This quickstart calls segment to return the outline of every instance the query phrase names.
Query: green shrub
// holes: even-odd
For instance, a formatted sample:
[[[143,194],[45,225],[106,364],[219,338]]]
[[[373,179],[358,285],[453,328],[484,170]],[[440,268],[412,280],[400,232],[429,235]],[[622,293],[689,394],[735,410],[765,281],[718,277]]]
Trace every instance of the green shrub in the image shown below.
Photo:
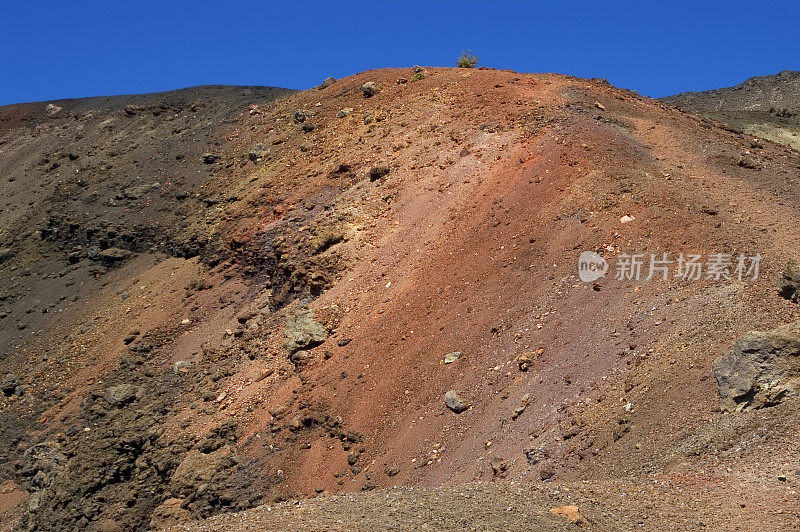
[[[474,68],[478,63],[478,57],[472,54],[470,50],[465,50],[458,59],[457,63],[457,67],[462,68]]]

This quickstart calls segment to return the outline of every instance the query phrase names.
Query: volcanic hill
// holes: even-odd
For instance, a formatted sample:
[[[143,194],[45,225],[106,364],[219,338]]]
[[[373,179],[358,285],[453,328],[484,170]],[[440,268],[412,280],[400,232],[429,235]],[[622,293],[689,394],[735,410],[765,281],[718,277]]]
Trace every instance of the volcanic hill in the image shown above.
[[[798,305],[779,296],[777,278],[800,246],[798,152],[597,80],[486,69],[372,70],[301,92],[254,88],[198,88],[160,95],[0,107],[0,308],[3,390],[0,406],[0,530],[147,530],[179,524],[189,530],[214,514],[270,505],[205,523],[206,529],[453,527],[537,523],[546,528],[572,527],[570,510],[549,513],[552,507],[575,505],[588,522],[602,528],[788,529],[799,524],[800,464],[798,398],[788,397],[769,407],[722,413],[712,364],[749,330],[766,330],[799,318]],[[613,269],[593,283],[579,280],[577,262],[582,251],[594,251],[612,263],[629,254],[760,255],[758,278],[617,279]]]
[[[692,112],[700,113],[752,135],[774,141],[800,150],[800,72],[786,70],[774,75],[753,77],[736,86],[700,92],[687,92],[661,99],[666,102]]]

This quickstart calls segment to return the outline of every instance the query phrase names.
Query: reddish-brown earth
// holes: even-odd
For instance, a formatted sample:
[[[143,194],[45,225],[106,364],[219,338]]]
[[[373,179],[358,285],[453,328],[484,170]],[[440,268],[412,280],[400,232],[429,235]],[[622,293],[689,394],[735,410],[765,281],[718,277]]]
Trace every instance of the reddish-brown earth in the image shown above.
[[[399,83],[411,70],[368,71],[333,83],[243,110],[229,123],[209,124],[186,156],[191,176],[180,212],[173,209],[175,190],[153,186],[133,201],[143,218],[179,216],[181,226],[146,238],[111,243],[135,253],[121,264],[89,272],[69,306],[46,313],[27,336],[15,336],[0,364],[29,388],[2,401],[1,422],[14,435],[4,447],[2,527],[20,517],[25,528],[145,529],[289,498],[399,486],[454,486],[475,481],[522,481],[541,494],[558,485],[561,496],[542,495],[541,505],[578,504],[598,526],[778,530],[800,526],[800,458],[797,402],[736,414],[721,414],[711,364],[747,330],[770,328],[800,317],[797,306],[777,296],[776,277],[798,246],[798,152],[728,130],[717,123],[594,80],[490,70],[428,69],[421,81]],[[582,250],[595,250],[612,260],[618,253],[761,253],[758,280],[617,281],[612,273],[588,285],[577,278],[576,260]],[[330,334],[323,343],[290,356],[285,346],[286,321],[307,305]],[[32,251],[0,263],[3,289],[11,293],[19,272],[36,258]],[[47,237],[34,243],[65,266],[72,247]],[[26,125],[4,125],[0,159],[8,155]],[[41,202],[68,210],[79,234],[93,218],[47,197]],[[457,415],[443,404],[446,391],[455,389],[471,406]],[[4,326],[26,312],[10,296]],[[11,237],[7,224],[0,247],[35,246]],[[121,384],[133,390],[116,403],[109,389]],[[259,143],[270,152],[254,162],[247,155]],[[381,91],[366,99],[360,86],[374,81]],[[57,114],[38,134],[53,137]],[[354,515],[333,528],[359,527]],[[202,152],[218,154],[218,161],[203,164]],[[462,358],[445,365],[444,356],[457,350]],[[518,367],[521,354],[531,359],[527,372]],[[127,348],[124,339],[133,328],[140,331]],[[31,458],[34,444],[50,460]],[[456,527],[463,514],[439,527]],[[113,220],[125,226],[127,210]],[[197,246],[186,253],[187,234]],[[390,170],[373,181],[379,166]]]

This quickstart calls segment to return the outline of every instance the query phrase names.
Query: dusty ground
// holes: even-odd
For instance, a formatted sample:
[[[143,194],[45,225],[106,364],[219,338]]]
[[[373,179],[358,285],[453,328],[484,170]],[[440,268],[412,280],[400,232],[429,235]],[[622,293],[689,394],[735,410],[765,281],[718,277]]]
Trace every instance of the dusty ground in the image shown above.
[[[9,185],[44,191],[22,215],[18,196],[5,206],[1,245],[14,251],[0,266],[7,323],[14,324],[1,365],[28,388],[3,400],[0,423],[8,434],[1,473],[10,483],[5,522],[32,528],[145,529],[322,493],[322,498],[247,512],[257,527],[290,527],[387,526],[423,515],[433,528],[450,528],[478,507],[515,506],[507,521],[490,511],[486,528],[536,515],[544,527],[564,524],[549,508],[573,503],[599,528],[785,529],[798,526],[797,404],[790,402],[755,412],[720,414],[710,364],[747,330],[771,327],[800,317],[797,306],[777,296],[776,277],[798,245],[798,153],[595,80],[488,70],[428,69],[423,80],[411,82],[412,70],[392,69],[367,72],[278,100],[246,98],[229,119],[198,124],[177,179],[135,171],[144,153],[104,171],[94,165],[55,176],[27,171]],[[761,274],[755,281],[619,281],[579,282],[575,264],[581,250],[596,250],[612,260],[620,253],[761,253]],[[35,129],[13,120],[4,122],[0,158],[9,170],[15,157],[39,158],[36,141],[52,145],[81,118],[60,122],[57,114]],[[75,300],[49,307],[34,288],[49,277],[33,275],[42,253],[74,276]],[[171,137],[173,129],[149,133],[143,115],[109,110],[115,121],[142,120],[116,143]],[[459,489],[477,493],[477,504],[438,514],[427,503],[436,497],[459,501]],[[368,514],[388,496],[403,518],[369,522],[355,516]],[[457,415],[443,404],[446,391],[455,389],[471,406]],[[380,491],[391,486],[442,487],[445,491]],[[99,260],[89,248],[130,250]],[[360,86],[375,81],[381,91],[366,99]],[[131,175],[143,189],[124,192]],[[445,354],[457,351],[462,358],[444,365]],[[327,494],[364,491],[354,499]],[[517,363],[523,353],[530,361],[526,372]],[[159,230],[143,229],[153,219]]]

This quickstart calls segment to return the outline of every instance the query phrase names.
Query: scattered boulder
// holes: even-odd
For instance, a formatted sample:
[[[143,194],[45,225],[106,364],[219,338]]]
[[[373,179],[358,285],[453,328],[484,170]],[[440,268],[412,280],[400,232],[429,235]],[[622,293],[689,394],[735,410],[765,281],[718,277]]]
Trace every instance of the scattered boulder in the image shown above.
[[[103,262],[110,264],[119,263],[131,257],[133,252],[117,247],[112,247],[107,249],[100,251],[97,256]]]
[[[175,374],[186,373],[191,369],[192,365],[190,361],[183,360],[179,360],[174,363],[173,367],[173,371]]]
[[[796,303],[800,302],[800,263],[794,260],[790,260],[782,272],[779,281],[779,296]]]
[[[578,507],[573,505],[567,505],[551,509],[550,513],[563,517],[571,523],[580,526],[585,526],[589,524],[587,520],[581,514]]]
[[[507,461],[497,456],[493,456],[491,459],[490,464],[494,478],[505,478],[507,475],[508,465]]]
[[[306,133],[313,131],[316,127],[316,126],[310,123],[304,123],[302,126],[302,131]]]
[[[309,115],[309,112],[305,110],[296,110],[293,115],[294,122],[298,124],[301,123],[305,122]]]
[[[51,117],[57,115],[62,109],[62,107],[55,105],[51,103],[46,106],[46,111],[47,115]]]
[[[1,249],[0,250],[0,263],[4,262],[6,260],[10,259],[14,254],[12,249],[10,248],[3,248]]]
[[[449,364],[454,362],[460,358],[461,358],[462,354],[461,352],[450,352],[452,353],[447,353],[444,358],[444,362],[445,364]]]
[[[400,473],[401,470],[399,466],[393,465],[387,465],[384,470],[384,474],[385,473],[387,477],[393,477]]]
[[[127,383],[124,383],[108,387],[105,391],[104,397],[110,404],[117,407],[121,407],[135,400],[140,389],[135,385]]]
[[[331,77],[327,77],[322,83],[319,88],[324,89],[332,85],[337,81],[335,78]]]
[[[713,371],[718,383],[718,388],[721,411],[730,412],[776,405],[786,398],[797,394],[800,389],[800,320],[766,332],[752,331],[738,339],[731,351],[713,361]]]
[[[523,455],[524,454],[529,465],[533,466],[545,460],[547,456],[544,450],[540,447],[536,448],[530,448],[523,451]]]
[[[380,90],[376,83],[372,81],[368,81],[362,85],[362,91],[364,98],[369,98],[377,94]]]
[[[759,165],[755,161],[751,155],[747,154],[741,154],[738,159],[737,164],[740,167],[750,169],[759,169]]]
[[[450,390],[444,394],[444,401],[446,406],[455,413],[459,413],[463,412],[469,408],[469,403],[464,399],[454,390]]]
[[[219,160],[220,156],[216,154],[210,153],[205,153],[202,155],[202,159],[205,164],[212,164]]]
[[[124,111],[126,115],[126,116],[131,117],[136,115],[141,109],[142,108],[136,105],[130,104],[124,107]]]
[[[527,372],[533,365],[536,359],[536,354],[532,352],[527,352],[519,355],[516,359],[517,366],[520,371]]]
[[[348,116],[352,113],[354,109],[352,108],[344,108],[337,112],[337,118],[344,118]]]
[[[389,174],[390,170],[388,167],[384,166],[373,167],[373,168],[369,170],[368,175],[370,181],[375,181]]]
[[[18,385],[18,378],[13,374],[9,373],[5,375],[5,376],[1,384],[0,383],[0,388],[5,396],[9,396],[13,395]]]
[[[328,332],[325,327],[314,319],[314,311],[310,309],[301,309],[296,314],[287,317],[285,333],[286,341],[284,345],[291,356],[299,351],[309,349],[321,344],[328,338]]]
[[[530,393],[525,393],[522,397],[520,405],[514,409],[511,416],[512,420],[516,420],[519,416],[523,414],[529,404],[530,398]]]
[[[262,144],[256,144],[252,148],[248,154],[249,159],[254,162],[255,162],[266,157],[270,154],[270,149],[266,145]]]

